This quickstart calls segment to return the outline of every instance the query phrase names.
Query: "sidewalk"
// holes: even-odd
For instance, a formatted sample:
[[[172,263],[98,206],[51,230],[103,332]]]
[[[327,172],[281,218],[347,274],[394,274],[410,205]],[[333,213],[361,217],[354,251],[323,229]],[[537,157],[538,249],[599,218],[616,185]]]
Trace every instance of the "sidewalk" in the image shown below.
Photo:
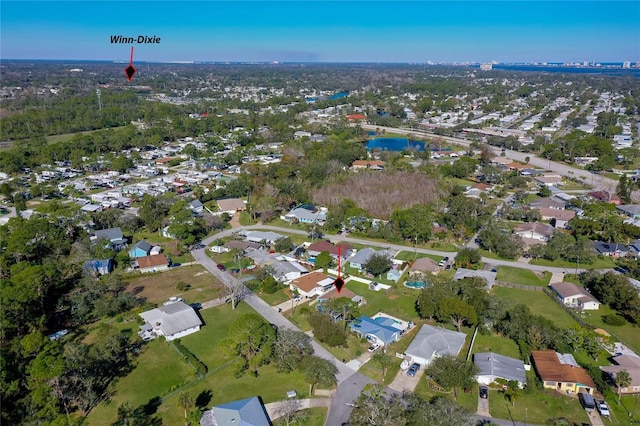
[[[314,398],[312,399],[306,399],[298,400],[300,404],[299,410],[318,407],[329,407],[332,399],[330,398]],[[278,408],[279,404],[287,402],[287,399],[282,401],[265,404],[265,408],[271,420],[275,420],[281,417],[281,413],[278,413]]]

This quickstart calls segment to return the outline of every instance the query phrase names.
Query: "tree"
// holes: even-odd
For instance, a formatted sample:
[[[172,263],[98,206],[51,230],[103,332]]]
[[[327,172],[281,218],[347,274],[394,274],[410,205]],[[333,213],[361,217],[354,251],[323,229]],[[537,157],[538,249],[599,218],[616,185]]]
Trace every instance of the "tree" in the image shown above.
[[[390,220],[392,226],[404,239],[413,241],[422,242],[428,241],[431,237],[432,220],[433,216],[429,207],[425,205],[417,204],[406,210],[395,210],[392,214]]]
[[[377,384],[375,385],[367,385],[353,405],[355,406],[349,419],[350,424],[356,426],[394,426],[407,424],[405,416],[406,410],[405,405],[400,396],[394,394],[388,395],[381,386]]]
[[[451,355],[444,355],[433,360],[430,366],[426,369],[426,373],[430,376],[439,384],[445,388],[453,388],[454,392],[454,396],[457,401],[458,389],[462,387],[471,387],[474,382],[474,377],[477,373],[478,369],[474,364],[457,358]]]
[[[249,368],[253,370],[253,374],[257,376],[257,370],[258,366],[268,363],[272,355],[273,347],[276,336],[275,329],[268,323],[256,314],[245,314],[232,323],[229,330],[229,337],[224,342],[223,346],[232,354],[241,356],[246,362]]]
[[[478,250],[473,248],[462,248],[458,253],[455,259],[455,263],[457,267],[467,268],[473,265],[478,264],[481,260],[481,256]]]
[[[631,383],[631,376],[627,370],[621,370],[616,373],[614,377],[618,392],[618,404],[620,404],[621,394],[622,389],[628,387]]]
[[[506,389],[503,390],[505,398],[509,400],[513,406],[511,407],[515,407],[515,402],[518,396],[519,396],[518,391],[519,391],[518,382],[516,381],[510,380],[507,385]]]
[[[232,310],[235,310],[239,302],[241,301],[250,294],[250,290],[240,281],[233,278],[229,279],[226,279],[221,293],[225,297],[231,302],[232,306]]]
[[[388,254],[376,252],[372,254],[364,264],[363,266],[365,270],[369,273],[374,276],[378,276],[385,272],[389,270],[393,264],[391,259]]]
[[[443,322],[449,320],[454,324],[459,332],[463,324],[474,325],[477,321],[477,314],[474,308],[465,301],[457,297],[449,297],[441,301],[438,308],[437,315],[438,320]]]
[[[195,405],[195,399],[191,395],[186,392],[184,392],[179,395],[178,400],[178,405],[183,409],[185,418],[186,426],[189,426],[188,417],[189,413],[194,409]]]
[[[290,238],[288,237],[284,237],[279,239],[275,242],[274,247],[275,251],[282,253],[287,253],[291,251],[293,244]]]
[[[381,368],[383,377],[386,375],[387,368],[391,365],[393,364],[393,360],[384,353],[381,351],[376,352],[371,359],[371,361],[378,365]]]
[[[301,414],[302,406],[301,402],[296,398],[289,398],[278,403],[275,408],[275,414],[274,418],[282,419],[287,426],[291,425],[298,422],[301,418]]]
[[[301,366],[301,370],[304,376],[306,382],[310,385],[309,392],[310,398],[313,394],[313,390],[316,385],[324,386],[328,387],[333,386],[337,383],[336,376],[338,370],[332,362],[314,355],[309,355],[304,358]]]
[[[323,312],[328,313],[334,312],[342,314],[342,319],[344,323],[345,331],[348,322],[360,316],[359,308],[357,303],[346,297],[339,297],[327,300],[322,302],[322,308]]]
[[[329,315],[315,311],[309,314],[308,319],[313,331],[315,339],[316,337],[319,341],[334,347],[337,346],[344,346],[346,343],[346,336],[343,327],[337,323],[333,321]]]
[[[313,354],[313,348],[311,345],[311,337],[304,333],[294,330],[283,328],[278,329],[276,340],[273,347],[273,358],[276,364],[278,371],[283,372],[289,372],[298,368],[305,357]]]
[[[316,256],[315,266],[318,268],[322,268],[326,273],[327,268],[331,267],[335,265],[334,259],[328,251],[323,251]]]
[[[472,414],[467,410],[446,396],[439,396],[432,398],[429,402],[414,393],[404,393],[403,398],[407,407],[407,425],[427,425],[450,426],[475,426],[476,422]]]

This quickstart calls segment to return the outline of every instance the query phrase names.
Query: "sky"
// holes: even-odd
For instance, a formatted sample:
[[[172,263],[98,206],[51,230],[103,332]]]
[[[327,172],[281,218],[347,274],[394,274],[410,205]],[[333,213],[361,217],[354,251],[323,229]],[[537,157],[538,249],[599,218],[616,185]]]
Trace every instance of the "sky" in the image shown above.
[[[365,1],[361,0],[235,1],[21,1],[1,0],[0,5],[0,59],[28,59],[129,60],[130,49],[134,46],[134,61],[239,61],[330,62],[536,62],[596,61],[601,62],[640,61],[640,1],[517,1]],[[140,35],[161,37],[158,44],[110,44],[112,34],[136,38]]]

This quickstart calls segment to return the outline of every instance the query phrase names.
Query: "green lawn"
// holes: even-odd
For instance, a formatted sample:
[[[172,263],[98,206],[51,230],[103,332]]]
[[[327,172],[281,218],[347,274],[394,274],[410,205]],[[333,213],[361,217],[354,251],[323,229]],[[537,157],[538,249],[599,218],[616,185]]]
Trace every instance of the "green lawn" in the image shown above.
[[[489,407],[491,416],[502,419],[510,419],[516,422],[524,422],[538,424],[544,424],[549,417],[564,417],[573,422],[580,424],[583,422],[589,424],[587,415],[585,411],[581,406],[577,398],[564,395],[554,391],[546,390],[533,393],[518,392],[514,405],[506,399],[501,391],[490,389],[489,394]]]
[[[489,251],[484,249],[478,249],[478,250],[482,257],[491,258],[489,259],[508,260],[512,260],[514,259],[510,259],[502,257],[501,257],[495,253]]]
[[[607,305],[600,305],[600,308],[596,311],[588,311],[581,314],[581,318],[587,323],[597,328],[601,328],[607,331],[617,340],[632,348],[636,353],[640,353],[640,330],[635,326],[628,324],[621,326],[613,326],[606,324],[602,321],[602,316],[609,314],[617,313]]]
[[[135,407],[145,404],[151,399],[167,393],[172,389],[191,380],[195,380],[192,368],[180,360],[179,356],[171,346],[162,339],[157,339],[145,345],[137,360],[135,368],[131,373],[117,382],[113,387],[113,393],[110,401],[98,405],[87,417],[87,425],[110,425],[117,420],[117,409],[120,404],[126,401]]]
[[[323,343],[320,344],[323,346],[338,359],[349,361],[356,358],[366,352],[370,344],[365,339],[365,342],[347,329],[347,346],[341,347],[331,347]],[[345,323],[341,322],[339,323],[342,325]]]
[[[427,257],[437,261],[439,261],[444,258],[441,256],[425,254],[426,253],[415,253],[412,251],[401,251],[396,255],[395,259],[411,262],[417,259]]]
[[[499,266],[496,280],[512,283],[534,286],[546,286],[548,285],[552,275],[550,272],[546,271],[543,273],[538,273],[525,269],[507,266]]]
[[[577,265],[580,269],[607,269],[615,267],[615,264],[613,260],[609,258],[597,258],[593,263],[589,264],[583,264],[581,263]],[[576,266],[576,262],[571,262],[559,260],[555,261],[551,261],[543,259],[533,259],[529,264],[536,265],[555,267],[562,267],[575,270]]]
[[[476,336],[472,353],[492,352],[511,357],[516,359],[520,359],[520,353],[517,344],[511,339],[494,334],[490,335],[485,335],[478,333]]]
[[[563,328],[577,325],[576,321],[554,301],[542,291],[525,290],[514,288],[510,288],[498,286],[493,286],[492,293],[496,296],[512,300],[516,304],[523,304],[529,307],[530,311],[534,314],[541,315],[553,321],[556,326]]]
[[[415,389],[415,393],[428,400],[437,396],[445,396],[454,401],[454,394],[452,390],[446,393],[440,392],[431,388],[428,381],[423,376],[419,382]],[[466,393],[461,388],[458,392],[458,398],[457,403],[465,408],[472,413],[477,412],[478,390],[478,386],[473,386],[470,393]]]
[[[328,410],[329,409],[322,407],[318,407],[302,410],[300,412],[300,419],[294,424],[297,426],[324,426]],[[274,422],[274,426],[286,426],[285,420],[277,420]]]
[[[194,397],[209,395],[206,405],[208,407],[247,397],[258,395],[267,403],[285,399],[287,390],[296,390],[301,399],[308,396],[308,386],[300,373],[283,374],[276,372],[274,365],[260,366],[258,378],[247,374],[239,378],[234,378],[228,359],[220,349],[220,344],[225,338],[230,324],[241,315],[254,312],[248,305],[241,303],[234,312],[229,305],[203,310],[201,314],[205,324],[200,331],[181,339],[182,343],[203,362],[209,367],[209,373],[201,381],[195,376],[192,368],[180,360],[179,356],[173,348],[161,338],[150,342],[144,346],[133,371],[113,386],[113,396],[110,402],[101,404],[89,414],[87,425],[110,425],[116,421],[118,406],[126,400],[135,407],[145,404],[154,397],[162,397],[162,403],[158,408],[158,416],[162,418],[163,424],[174,425],[183,423],[182,411],[178,408],[178,395],[186,391]]]
[[[347,288],[356,294],[362,296],[366,299],[367,304],[359,309],[361,314],[371,316],[381,311],[406,321],[416,321],[418,318],[415,308],[415,301],[418,295],[418,291],[399,286],[397,289],[391,288],[388,293],[382,290],[377,292],[370,290],[366,284],[361,283],[354,281],[349,281],[346,285]]]
[[[244,211],[240,213],[239,221],[241,225],[245,226],[253,224],[249,212],[245,211]]]
[[[290,299],[291,298],[287,292],[289,291],[288,288],[282,288],[272,294],[270,294],[258,291],[257,293],[259,296],[261,298],[269,304],[269,305],[274,306],[278,305]]]

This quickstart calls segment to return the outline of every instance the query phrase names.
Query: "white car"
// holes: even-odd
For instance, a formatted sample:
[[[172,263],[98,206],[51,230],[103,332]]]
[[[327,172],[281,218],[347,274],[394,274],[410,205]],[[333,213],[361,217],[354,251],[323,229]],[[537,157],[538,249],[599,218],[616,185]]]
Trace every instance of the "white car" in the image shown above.
[[[293,298],[293,301],[295,302],[299,302],[303,299],[302,298],[301,296],[297,296]]]
[[[372,345],[368,348],[369,353],[370,352],[374,352],[378,349],[379,349],[381,345],[379,344],[374,344]]]
[[[600,401],[597,405],[597,408],[601,416],[608,417],[610,416],[610,412],[608,407],[606,403],[604,401]]]

